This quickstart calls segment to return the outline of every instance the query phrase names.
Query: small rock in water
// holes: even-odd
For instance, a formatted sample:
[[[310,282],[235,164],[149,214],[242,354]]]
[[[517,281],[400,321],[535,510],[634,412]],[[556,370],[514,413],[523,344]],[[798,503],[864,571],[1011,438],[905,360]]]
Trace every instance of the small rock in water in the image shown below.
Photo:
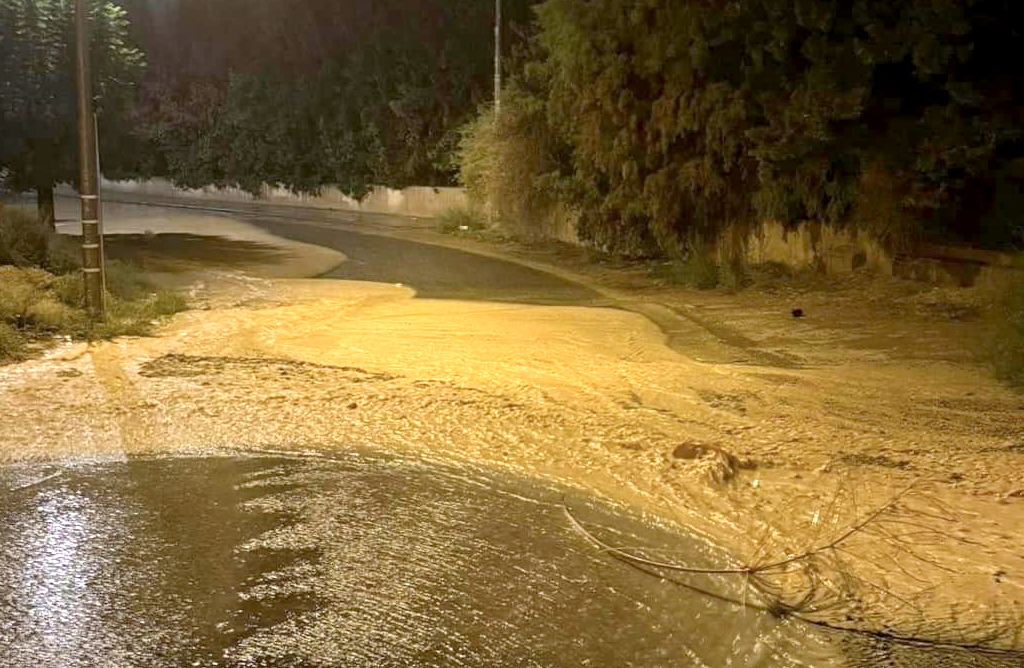
[[[683,443],[675,448],[673,452],[673,457],[681,459],[697,459],[702,457],[709,452],[710,448],[708,446],[692,443]]]
[[[792,316],[795,318],[800,318],[804,317],[805,313],[802,308],[796,308],[791,311]]]
[[[686,442],[681,444],[675,448],[672,454],[673,458],[683,460],[690,460],[683,466],[689,471],[707,479],[711,482],[718,484],[726,483],[734,477],[741,465],[736,457],[715,445]]]

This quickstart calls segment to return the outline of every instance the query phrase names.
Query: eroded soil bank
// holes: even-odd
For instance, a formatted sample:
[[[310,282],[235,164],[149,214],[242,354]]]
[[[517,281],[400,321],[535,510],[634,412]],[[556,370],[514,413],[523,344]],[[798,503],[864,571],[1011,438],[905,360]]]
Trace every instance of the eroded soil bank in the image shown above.
[[[0,457],[7,460],[239,447],[343,449],[362,445],[437,459],[485,463],[590,489],[605,498],[643,508],[664,523],[679,522],[706,534],[735,554],[731,567],[781,561],[834,541],[879,508],[888,508],[876,523],[765,583],[780,598],[765,602],[835,625],[1005,647],[1024,644],[1014,632],[1024,618],[1024,486],[1019,473],[1024,444],[1021,401],[963,355],[902,354],[847,335],[840,320],[785,321],[767,297],[728,302],[629,285],[629,275],[619,273],[618,294],[719,322],[742,313],[747,331],[775,332],[774,340],[753,347],[794,363],[772,365],[763,357],[728,354],[737,341],[681,332],[674,341],[642,314],[617,309],[417,298],[408,286],[288,277],[320,274],[344,258],[280,239],[246,239],[242,224],[231,221],[235,242],[260,243],[277,258],[204,269],[199,262],[164,272],[169,280],[189,285],[196,308],[162,326],[160,337],[58,347],[39,360],[0,368]],[[887,331],[881,310],[865,325],[875,332],[908,330],[898,314]],[[946,334],[918,327],[910,333],[932,343]],[[220,218],[196,222],[208,233]]]

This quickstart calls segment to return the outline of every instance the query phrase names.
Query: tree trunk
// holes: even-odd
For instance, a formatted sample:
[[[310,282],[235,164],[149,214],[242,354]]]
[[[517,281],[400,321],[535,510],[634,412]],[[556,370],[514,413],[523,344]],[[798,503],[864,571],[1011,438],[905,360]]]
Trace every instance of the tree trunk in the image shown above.
[[[54,183],[56,171],[55,167],[56,159],[54,154],[55,148],[52,142],[45,140],[33,142],[32,151],[32,159],[33,163],[32,174],[37,196],[37,207],[40,224],[46,224],[51,230],[55,229]]]
[[[55,213],[54,190],[53,183],[45,185],[37,185],[36,191],[37,197],[37,207],[40,224],[46,224],[51,230],[55,230]]]

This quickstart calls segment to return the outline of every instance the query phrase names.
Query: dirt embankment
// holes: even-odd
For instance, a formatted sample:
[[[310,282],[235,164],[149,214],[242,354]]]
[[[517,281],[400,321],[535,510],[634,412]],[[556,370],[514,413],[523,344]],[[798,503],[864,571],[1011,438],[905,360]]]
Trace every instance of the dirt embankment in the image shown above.
[[[1024,618],[1024,483],[1018,473],[1024,452],[1023,400],[994,381],[969,355],[971,323],[929,306],[931,297],[917,286],[884,284],[857,277],[844,285],[797,287],[728,295],[691,293],[656,283],[635,269],[569,262],[546,251],[490,248],[540,266],[554,259],[576,277],[676,327],[669,337],[647,317],[625,310],[416,299],[407,287],[365,283],[268,278],[255,266],[219,268],[207,276],[190,275],[197,309],[177,316],[154,338],[62,347],[40,360],[0,369],[0,458],[9,459],[220,447],[342,447],[359,444],[492,464],[568,482],[702,530],[733,549],[737,561],[724,566],[767,564],[812,551],[814,555],[765,578],[776,608],[838,625],[1006,647],[1024,642],[1012,633]],[[879,508],[886,512],[820,553]],[[804,308],[806,318],[792,319],[794,307]]]

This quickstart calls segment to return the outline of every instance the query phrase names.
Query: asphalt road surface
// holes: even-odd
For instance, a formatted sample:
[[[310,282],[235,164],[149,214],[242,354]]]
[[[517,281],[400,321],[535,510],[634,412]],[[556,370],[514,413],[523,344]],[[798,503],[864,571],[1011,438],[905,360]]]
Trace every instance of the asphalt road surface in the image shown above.
[[[683,550],[696,560],[715,558],[700,542],[669,535],[570,492],[473,470],[423,464],[368,452],[336,456],[220,455],[185,458],[135,458],[0,468],[0,659],[1,667],[324,666],[348,667],[543,666],[830,666],[843,651],[843,641],[762,612],[741,609],[739,583],[669,582],[608,558],[572,528],[561,504],[571,504],[581,519],[610,540]],[[715,596],[688,588],[717,586]]]
[[[345,254],[349,259],[323,277],[400,284],[416,289],[418,297],[440,299],[462,299],[527,303],[596,306],[605,305],[606,300],[587,287],[514,263],[448,248],[377,235],[361,233],[327,224],[287,217],[238,212],[232,216],[282,237],[334,249]]]
[[[21,464],[0,469],[0,666],[45,668],[206,666],[359,667],[536,666],[548,667],[795,666],[1012,666],[1002,660],[884,642],[851,634],[833,633],[745,606],[741,579],[659,576],[609,558],[572,527],[565,506],[605,541],[654,548],[695,565],[719,563],[723,556],[695,537],[672,535],[575,492],[489,472],[355,451],[343,454],[212,453],[176,458],[120,458],[52,464]]]

